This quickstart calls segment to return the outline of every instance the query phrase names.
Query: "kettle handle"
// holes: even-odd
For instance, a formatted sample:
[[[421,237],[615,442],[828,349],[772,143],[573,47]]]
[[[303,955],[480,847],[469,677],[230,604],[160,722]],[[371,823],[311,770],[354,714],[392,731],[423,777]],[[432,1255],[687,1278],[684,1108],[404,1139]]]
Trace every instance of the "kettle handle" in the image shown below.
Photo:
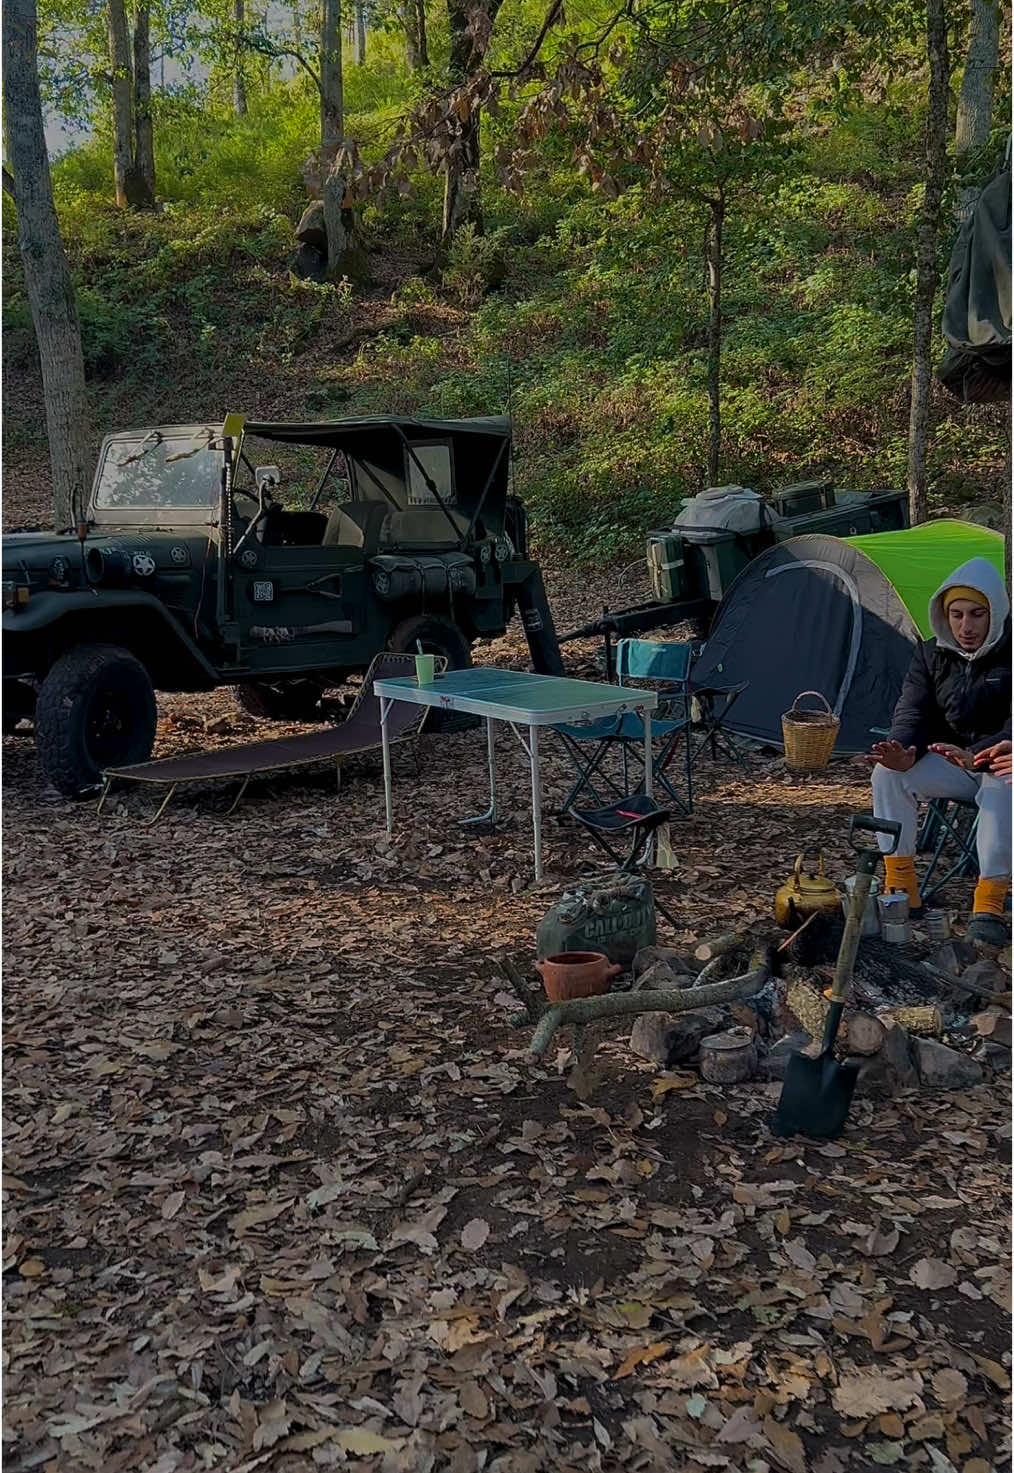
[[[793,872],[794,878],[798,887],[799,882],[804,863],[805,855],[801,853],[796,860]],[[816,873],[818,877],[825,877],[825,872],[824,857],[822,852],[818,852],[818,865]]]

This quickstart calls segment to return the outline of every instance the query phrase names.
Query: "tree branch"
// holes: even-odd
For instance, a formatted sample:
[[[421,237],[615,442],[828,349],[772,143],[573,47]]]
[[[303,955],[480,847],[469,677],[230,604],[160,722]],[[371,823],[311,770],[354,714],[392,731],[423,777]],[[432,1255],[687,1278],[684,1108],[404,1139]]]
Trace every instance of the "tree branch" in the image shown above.
[[[530,1047],[532,1058],[540,1058],[545,1054],[559,1026],[570,1023],[581,1026],[591,1021],[614,1016],[629,1016],[653,1012],[675,1013],[737,1001],[754,996],[763,989],[771,975],[769,966],[764,964],[744,975],[725,982],[677,990],[654,990],[589,997],[556,1004],[546,1011],[535,1030]]]
[[[500,79],[512,79],[523,75],[533,65],[550,30],[560,16],[563,6],[563,0],[552,0],[537,37],[525,58],[515,70],[491,72],[491,76]]]

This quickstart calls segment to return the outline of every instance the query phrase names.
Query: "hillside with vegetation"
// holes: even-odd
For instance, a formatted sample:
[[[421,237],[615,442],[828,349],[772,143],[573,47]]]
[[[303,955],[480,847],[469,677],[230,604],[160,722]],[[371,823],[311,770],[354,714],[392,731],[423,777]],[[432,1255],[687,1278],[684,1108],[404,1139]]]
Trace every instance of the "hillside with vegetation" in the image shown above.
[[[441,247],[441,178],[417,166],[389,176],[354,210],[368,262],[364,281],[313,283],[291,273],[295,226],[310,196],[300,170],[319,140],[319,97],[304,71],[282,78],[278,62],[250,52],[244,116],[235,116],[223,75],[153,96],[157,209],[120,210],[113,201],[109,123],[101,92],[89,115],[92,136],[54,162],[53,187],[80,318],[94,445],[109,428],[220,418],[231,408],[259,418],[324,418],[385,411],[447,416],[511,412],[516,432],[515,476],[542,553],[601,563],[637,557],[646,528],[668,521],[682,498],[707,485],[709,305],[705,257],[707,206],[627,162],[617,183],[580,164],[583,135],[577,119],[545,131],[528,146],[509,193],[493,159],[515,145],[524,89],[482,121],[484,234],[466,223]],[[897,41],[903,60],[829,77],[827,56],[798,67],[760,154],[730,190],[723,238],[720,481],[763,489],[821,474],[858,489],[905,485],[917,219],[924,188],[925,63],[918,34]],[[5,525],[44,525],[50,520],[46,432],[34,335],[17,252],[15,210],[7,209],[4,227]],[[402,120],[428,91],[437,96],[449,40],[443,16],[429,17],[430,71],[407,69],[404,36],[392,18],[368,34],[364,63],[344,65],[344,128],[367,164],[382,157]],[[963,406],[933,388],[928,463],[931,514],[998,502],[1009,472],[1004,408]],[[523,52],[540,19],[527,3],[498,16],[489,63],[506,67]],[[965,169],[982,179],[1002,156],[1009,102],[1001,82],[993,103],[996,128]],[[938,248],[941,280],[954,237],[958,172],[949,171]],[[953,16],[952,112],[965,33]]]

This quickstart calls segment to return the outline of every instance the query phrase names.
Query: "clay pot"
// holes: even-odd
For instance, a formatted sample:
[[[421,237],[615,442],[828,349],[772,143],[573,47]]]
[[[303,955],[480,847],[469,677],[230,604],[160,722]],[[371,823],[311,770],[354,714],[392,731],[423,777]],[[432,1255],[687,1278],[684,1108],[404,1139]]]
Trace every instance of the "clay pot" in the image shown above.
[[[607,956],[600,953],[575,951],[555,954],[535,964],[542,977],[547,998],[553,1003],[608,993],[610,980],[622,970],[621,966],[610,962]]]
[[[757,1052],[752,1031],[744,1026],[735,1026],[723,1032],[704,1038],[700,1046],[700,1071],[703,1078],[710,1083],[719,1084],[737,1083],[750,1079],[757,1069]]]

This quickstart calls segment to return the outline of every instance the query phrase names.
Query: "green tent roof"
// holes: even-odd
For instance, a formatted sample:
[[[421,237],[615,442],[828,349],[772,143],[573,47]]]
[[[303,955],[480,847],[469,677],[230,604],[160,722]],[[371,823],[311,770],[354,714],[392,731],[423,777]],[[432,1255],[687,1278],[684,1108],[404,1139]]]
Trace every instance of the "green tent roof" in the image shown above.
[[[1004,575],[1004,540],[1001,534],[981,526],[956,520],[937,520],[899,531],[856,536],[843,539],[873,561],[893,586],[925,639],[933,636],[928,617],[930,599],[935,591],[957,567],[975,557],[986,558]]]

